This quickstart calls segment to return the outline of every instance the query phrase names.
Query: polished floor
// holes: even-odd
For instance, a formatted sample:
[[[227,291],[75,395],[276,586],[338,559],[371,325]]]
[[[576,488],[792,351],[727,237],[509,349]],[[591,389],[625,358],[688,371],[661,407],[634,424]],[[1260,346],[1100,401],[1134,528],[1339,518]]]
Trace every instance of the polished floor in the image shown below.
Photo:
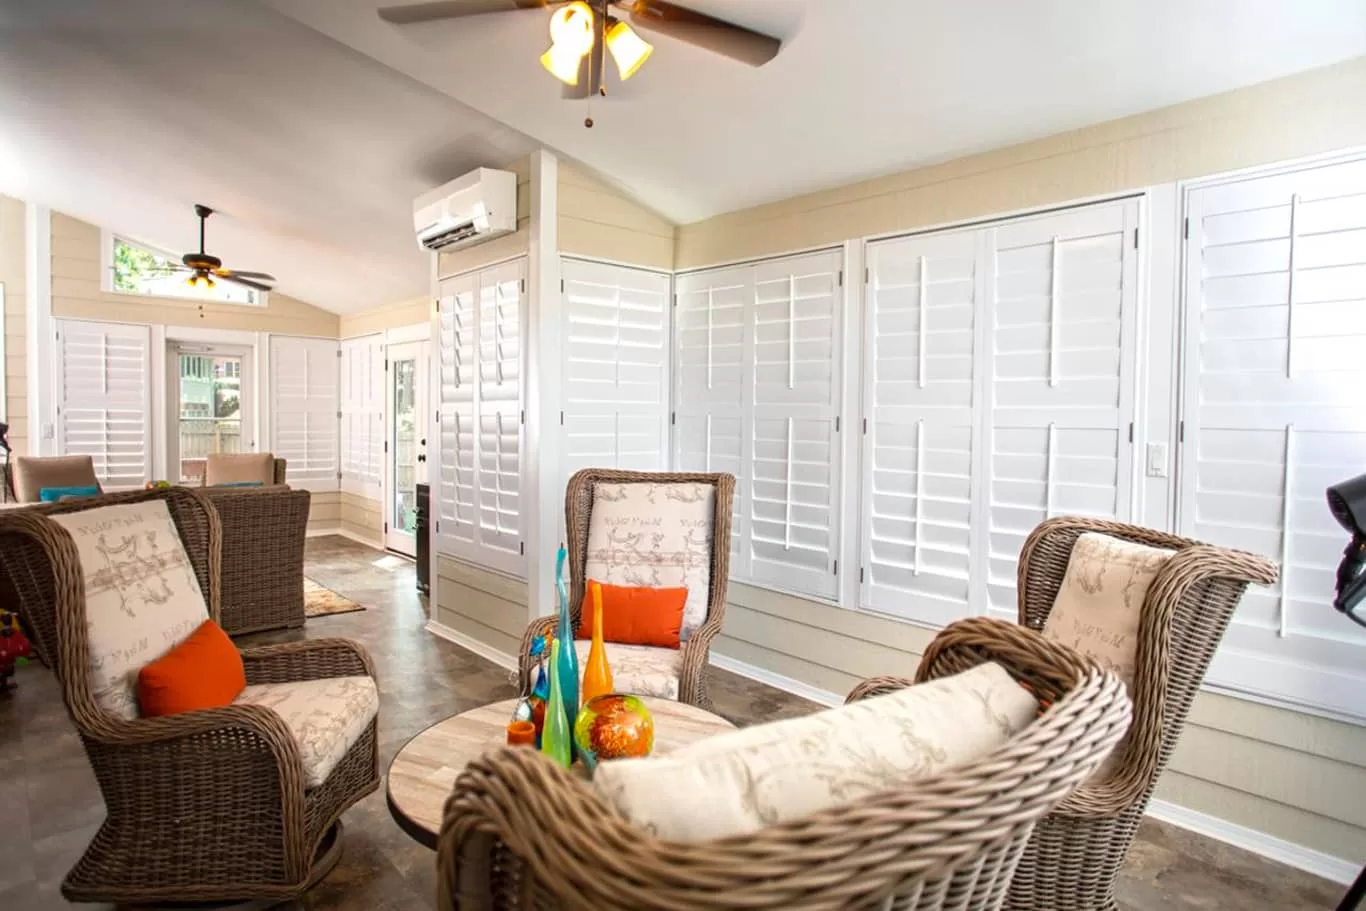
[[[344,636],[362,641],[376,658],[381,690],[381,760],[385,765],[406,740],[441,717],[514,694],[506,670],[423,631],[426,610],[413,585],[413,567],[338,537],[311,539],[308,550],[308,576],[369,608],[366,612],[312,619],[302,631],[248,637],[247,645],[305,637]],[[18,690],[0,698],[0,911],[48,911],[71,907],[59,896],[59,882],[97,828],[104,812],[101,798],[51,676],[38,666],[20,668]],[[1334,908],[1341,890],[1338,886],[1166,825],[1145,823],[1119,890],[1122,907],[1136,911],[1179,911],[1183,909],[1293,910]],[[341,911],[382,911],[432,908],[435,891],[434,855],[406,837],[390,819],[381,791],[349,811],[342,861],[324,881],[292,907]],[[740,724],[809,713],[814,704],[714,668],[713,691],[718,711]]]

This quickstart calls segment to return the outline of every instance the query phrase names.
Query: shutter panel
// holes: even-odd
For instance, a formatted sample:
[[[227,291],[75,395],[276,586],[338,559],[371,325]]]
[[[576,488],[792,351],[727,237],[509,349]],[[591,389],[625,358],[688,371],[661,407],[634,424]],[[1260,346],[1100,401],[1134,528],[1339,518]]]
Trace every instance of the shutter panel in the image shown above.
[[[57,322],[58,415],[56,444],[63,455],[91,455],[97,477],[105,489],[141,488],[151,477],[149,425],[150,405],[150,329],[145,326],[63,320]]]
[[[829,598],[838,595],[833,563],[837,557],[839,448],[835,427],[840,392],[841,298],[837,276],[842,266],[842,254],[829,252],[755,265],[753,311],[748,321],[752,337],[753,400],[749,427],[752,434],[748,506],[749,575],[755,582]]]
[[[341,433],[339,443],[341,459],[342,489],[373,499],[381,499],[382,492],[384,428],[383,397],[385,386],[384,363],[385,350],[383,336],[374,335],[341,341],[340,388]]]
[[[1330,516],[1324,501],[1325,487],[1366,471],[1366,414],[1360,401],[1366,378],[1366,160],[1359,160],[1237,180],[1190,190],[1187,201],[1190,228],[1186,259],[1186,370],[1178,514],[1182,532],[1201,540],[1264,554],[1281,564],[1281,580],[1275,588],[1250,587],[1209,670],[1213,684],[1366,719],[1366,633],[1331,609],[1334,573],[1348,536]]]
[[[869,244],[867,251],[870,285],[867,295],[865,398],[868,419],[864,443],[861,607],[937,626],[974,613],[969,600],[973,461],[974,329],[978,307],[978,233],[963,230]]]
[[[522,338],[524,261],[520,260],[482,271],[479,277],[478,348],[477,489],[478,545],[485,551],[480,559],[496,568],[522,575],[525,559],[520,555],[522,536],[521,473],[522,407],[521,356]]]
[[[668,468],[669,275],[612,265],[565,259],[562,263],[566,335],[563,341],[563,427],[562,460],[564,482],[578,469],[593,467],[656,471]]]
[[[338,485],[339,344],[334,340],[281,336],[271,337],[272,434],[271,450],[275,456],[287,459],[287,480],[290,485],[313,490],[336,490]]]
[[[987,230],[993,255],[991,388],[989,422],[987,605],[991,613],[1011,620],[1017,616],[1016,567],[1025,538],[1043,519],[1062,514],[1127,519],[1130,513],[1131,448],[1127,430],[1133,415],[1133,332],[1128,327],[1136,298],[1136,252],[1130,243],[1138,218],[1138,202],[1129,201],[1089,206],[1007,222]]]
[[[475,341],[478,287],[477,275],[472,273],[442,281],[439,308],[439,403],[440,463],[438,480],[439,496],[439,546],[445,553],[458,554],[473,546],[475,539],[475,447],[474,422],[476,345]]]
[[[752,269],[743,267],[677,276],[676,283],[674,375],[675,422],[673,432],[675,467],[681,471],[728,472],[737,478],[732,520],[731,576],[742,579],[748,572],[741,545],[749,533],[746,519],[749,490],[744,409],[747,399],[744,384],[747,345],[745,329],[754,289]]]

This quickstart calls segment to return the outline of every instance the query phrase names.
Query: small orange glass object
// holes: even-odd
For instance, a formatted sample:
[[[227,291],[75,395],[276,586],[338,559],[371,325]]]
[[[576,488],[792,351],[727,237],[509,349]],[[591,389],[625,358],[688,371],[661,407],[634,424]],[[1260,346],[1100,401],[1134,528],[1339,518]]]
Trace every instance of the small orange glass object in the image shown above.
[[[511,721],[507,727],[507,744],[511,746],[534,746],[536,735],[535,726],[531,721]]]

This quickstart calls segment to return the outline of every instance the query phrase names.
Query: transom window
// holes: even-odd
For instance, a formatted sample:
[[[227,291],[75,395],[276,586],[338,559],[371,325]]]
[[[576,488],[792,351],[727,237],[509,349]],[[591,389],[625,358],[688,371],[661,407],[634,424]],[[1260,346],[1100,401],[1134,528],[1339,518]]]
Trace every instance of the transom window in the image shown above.
[[[264,302],[256,290],[225,281],[218,281],[211,287],[190,286],[186,282],[187,274],[172,269],[180,264],[178,257],[134,243],[110,234],[112,247],[112,278],[110,290],[119,293],[214,301],[260,307]]]

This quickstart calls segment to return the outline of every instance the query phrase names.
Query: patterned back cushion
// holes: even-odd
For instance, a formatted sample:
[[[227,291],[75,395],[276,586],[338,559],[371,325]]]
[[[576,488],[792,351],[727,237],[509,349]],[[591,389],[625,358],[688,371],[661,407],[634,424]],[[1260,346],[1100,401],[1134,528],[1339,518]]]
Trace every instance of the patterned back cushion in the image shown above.
[[[709,599],[715,487],[701,483],[643,483],[596,483],[587,546],[586,578],[615,585],[659,588],[686,587],[688,591],[680,637],[685,641],[706,619]]]
[[[751,832],[936,774],[983,757],[1030,724],[1037,716],[1038,702],[999,665],[990,662],[956,675],[800,718],[760,725],[696,742],[661,758],[618,760],[598,766],[591,786],[601,799],[634,824],[662,839],[703,840]]]
[[[1131,693],[1135,674],[1138,633],[1144,600],[1157,574],[1174,552],[1127,541],[1099,533],[1089,532],[1079,536],[1073,548],[1063,580],[1043,630],[1044,635],[1095,659],[1119,675]]]
[[[129,720],[138,717],[136,686],[139,669],[159,658],[194,632],[209,617],[203,594],[164,500],[149,501],[101,507],[51,517],[71,534],[78,549],[85,588],[92,691],[98,704],[112,715]]]

